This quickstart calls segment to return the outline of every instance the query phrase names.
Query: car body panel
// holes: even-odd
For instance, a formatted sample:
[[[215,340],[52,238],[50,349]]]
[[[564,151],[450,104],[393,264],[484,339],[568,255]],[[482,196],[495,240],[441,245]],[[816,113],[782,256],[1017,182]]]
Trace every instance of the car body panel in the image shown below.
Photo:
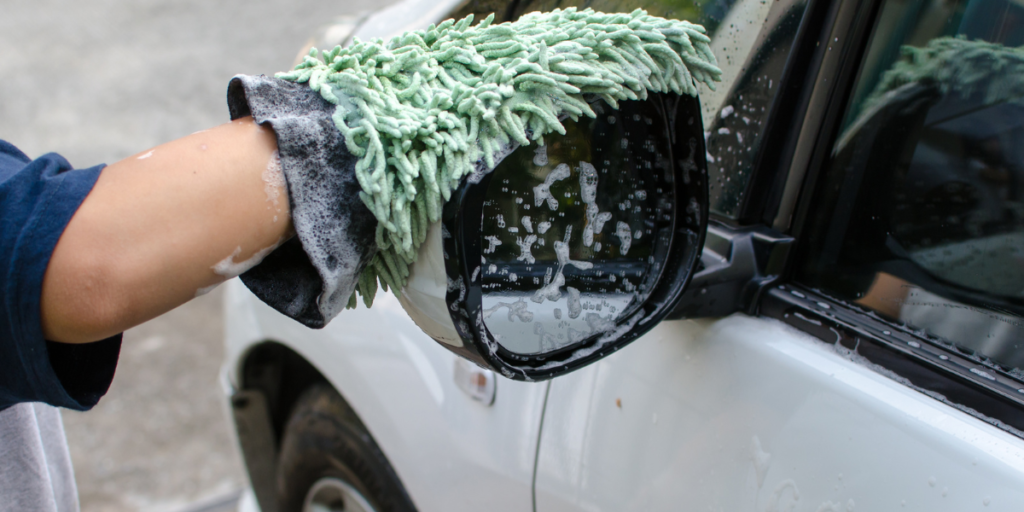
[[[245,357],[255,347],[267,341],[284,344],[315,366],[351,405],[388,458],[419,511],[520,511],[725,510],[849,512],[856,510],[1019,510],[1024,501],[1024,439],[910,387],[890,372],[861,362],[857,356],[774,320],[738,314],[720,319],[667,321],[622,350],[597,363],[543,384],[498,379],[496,397],[490,406],[475,400],[455,385],[455,357],[420,331],[392,294],[379,294],[372,309],[346,310],[322,331],[309,330],[262,304],[236,279],[226,285],[226,381],[237,390]],[[354,33],[358,38],[389,37],[440,20],[461,2],[406,0],[369,17]],[[749,48],[755,30],[721,31],[714,45]],[[743,0],[729,27],[749,13],[770,17],[764,3]],[[724,87],[702,98],[716,110],[704,120],[710,124],[732,88]]]
[[[368,17],[352,34],[353,39],[358,38],[363,41],[379,38],[386,40],[408,31],[425,29],[429,24],[443,20],[446,15],[460,4],[464,0],[403,0],[385,8]]]
[[[895,510],[998,510],[1017,510],[1024,501],[1024,441],[852,360],[848,354],[777,321],[737,315],[718,320],[665,321],[640,341],[596,364],[552,382],[539,452],[537,483],[537,512],[648,510]]]
[[[351,405],[391,463],[420,511],[478,510],[513,511],[531,510],[533,465],[547,384],[500,380],[493,407],[479,402],[457,387],[454,377],[455,356],[435,343],[414,324],[392,294],[379,293],[373,307],[347,310],[323,330],[311,330],[277,313],[254,297],[237,279],[226,284],[228,361],[235,362],[225,369],[232,386],[238,387],[239,364],[250,349],[268,340],[284,344],[315,366]]]

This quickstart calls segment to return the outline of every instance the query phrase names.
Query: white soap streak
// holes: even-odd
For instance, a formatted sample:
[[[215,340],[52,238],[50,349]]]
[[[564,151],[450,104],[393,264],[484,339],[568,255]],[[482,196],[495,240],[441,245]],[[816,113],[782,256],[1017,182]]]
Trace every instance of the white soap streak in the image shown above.
[[[524,261],[528,264],[532,264],[536,261],[534,256],[532,254],[532,250],[531,248],[533,244],[537,239],[536,235],[531,234],[524,239],[517,237],[517,244],[521,251],[521,253],[516,260]]]
[[[611,213],[599,211],[596,201],[598,181],[598,175],[595,167],[591,164],[587,162],[580,162],[580,171],[579,180],[582,200],[586,205],[585,213],[586,217],[586,224],[584,228],[583,239],[585,246],[589,247],[593,245],[594,234],[602,231],[605,223],[612,219]]]
[[[757,479],[758,489],[763,487],[764,480],[770,465],[771,455],[763,450],[758,436],[752,436],[751,447],[751,458],[753,462]]]
[[[502,243],[497,237],[493,235],[485,236],[485,240],[489,242],[488,248],[484,249],[484,254],[490,254],[494,252],[497,246],[503,245]]]
[[[620,238],[620,253],[622,256],[626,256],[631,246],[632,238],[631,230],[629,225],[621,221],[617,223],[615,235]]]
[[[521,222],[525,228],[528,233],[533,233],[533,228],[531,218],[530,216],[525,216],[521,218]]]
[[[265,192],[268,200],[277,211],[281,211],[280,202],[282,192],[286,190],[286,184],[278,151],[274,151],[270,158],[266,167],[262,174],[262,179],[265,185]],[[276,222],[277,217],[273,218]]]
[[[539,166],[543,166],[547,165],[549,161],[547,153],[547,145],[538,146],[535,150],[535,154],[533,160],[534,165]]]
[[[700,206],[697,202],[695,198],[690,198],[690,201],[687,207],[686,211],[695,217],[696,223],[700,224],[701,220],[701,211]]]
[[[569,243],[571,239],[572,230],[572,226],[567,226],[565,233],[564,240],[555,242],[554,247],[559,264],[559,273],[565,265],[572,265],[582,270],[587,270],[593,268],[593,263],[584,261],[572,260],[569,254]]]
[[[559,272],[552,281],[536,291],[532,297],[531,300],[537,303],[543,303],[545,299],[554,302],[561,300],[561,293],[560,288],[565,285],[564,276],[560,270]]]
[[[543,221],[538,224],[538,228],[537,229],[539,234],[544,234],[550,229],[551,225],[551,223],[547,221]]]
[[[604,317],[596,313],[589,313],[585,316],[585,320],[591,330],[590,334],[603,333],[611,330],[615,328],[614,315],[610,314]]]
[[[580,298],[580,291],[572,287],[567,287],[568,295],[567,304],[569,312],[568,315],[570,319],[575,319],[581,314],[582,308]]]
[[[222,283],[218,283],[205,287],[199,288],[195,293],[194,297],[199,297],[207,294],[219,286]]]
[[[235,258],[241,254],[242,249],[239,245],[231,255],[211,267],[215,274],[228,278],[232,278],[238,276],[259,264],[264,258],[283,243],[286,240],[283,238],[274,244],[258,251],[250,258],[240,262],[236,262]]]
[[[554,335],[545,331],[543,324],[538,322],[534,327],[534,334],[540,336],[539,341],[539,347],[542,352],[553,350],[558,347],[558,341]]]
[[[511,322],[516,318],[525,323],[532,322],[534,316],[532,312],[528,311],[528,303],[521,299],[511,304],[503,302],[501,302],[490,308],[483,311],[483,318],[486,319],[502,308],[508,308],[508,321]]]
[[[534,206],[539,207],[546,201],[549,209],[554,211],[558,209],[558,202],[550,192],[550,187],[556,182],[570,177],[570,167],[566,164],[562,163],[555,167],[547,176],[544,183],[534,187]]]
[[[138,160],[146,159],[152,156],[153,155],[155,150],[151,150],[146,153],[138,157]]]
[[[593,263],[583,261],[571,260],[569,252],[569,242],[571,238],[572,231],[571,226],[567,226],[564,241],[558,241],[554,242],[554,248],[558,262],[558,267],[553,280],[550,280],[546,275],[545,280],[546,285],[537,290],[532,297],[531,300],[537,303],[543,303],[545,299],[552,301],[557,301],[561,298],[560,287],[565,284],[565,280],[563,270],[566,265],[572,265],[582,270],[587,270],[593,268]],[[573,308],[570,298],[570,318],[577,318],[571,314]],[[577,290],[576,295],[577,307],[578,303],[579,293]],[[570,287],[570,295],[574,289]]]

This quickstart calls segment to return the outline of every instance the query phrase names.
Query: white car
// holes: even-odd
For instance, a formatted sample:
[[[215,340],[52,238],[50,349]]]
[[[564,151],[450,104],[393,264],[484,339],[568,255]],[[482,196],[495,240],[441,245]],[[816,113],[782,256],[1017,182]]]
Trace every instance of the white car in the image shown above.
[[[457,218],[443,221],[466,231],[453,234],[435,225],[403,296],[379,293],[373,307],[345,311],[323,330],[309,330],[258,301],[237,279],[227,289],[225,383],[255,499],[262,511],[578,512],[587,511],[1024,511],[1024,85],[1024,5],[1015,0],[670,0],[573,2],[556,0],[406,0],[333,32],[332,39],[387,37],[469,13],[508,22],[527,12],[575,6],[626,12],[642,6],[652,14],[695,21],[707,26],[724,78],[717,91],[700,91],[701,128],[669,116],[657,98],[581,121],[542,158],[531,146],[512,153],[481,185]],[[533,221],[512,197],[550,176],[565,163],[564,195],[597,205],[575,186],[576,176],[602,176],[597,202],[618,217],[591,231],[593,255],[602,243],[622,257],[585,270],[562,261],[553,282],[554,245],[583,249],[567,230],[589,224],[578,211],[551,228],[546,247],[538,219],[555,211],[538,196]],[[668,187],[696,187],[707,179],[702,211],[665,206],[679,224],[696,221],[702,229],[675,254],[659,245],[657,219],[620,217],[657,199],[634,180],[611,192],[606,171],[624,163],[653,164]],[[553,287],[564,271],[567,279],[641,277],[651,306],[609,291]],[[696,130],[703,156],[667,139]],[[535,249],[540,271],[518,259],[515,240]],[[523,301],[543,287],[566,304]],[[504,239],[503,249],[483,248],[485,232]],[[480,281],[473,257],[486,257]],[[583,320],[613,321],[600,329]],[[698,163],[705,173],[685,174]]]

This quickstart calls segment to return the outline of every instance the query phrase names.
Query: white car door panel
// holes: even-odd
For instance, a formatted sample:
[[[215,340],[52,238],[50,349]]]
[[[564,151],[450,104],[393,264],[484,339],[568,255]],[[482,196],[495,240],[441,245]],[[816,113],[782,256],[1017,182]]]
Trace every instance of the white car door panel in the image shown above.
[[[273,311],[249,293],[238,280],[229,283],[228,302],[229,350],[243,350],[262,340],[282,341],[316,367],[346,399],[370,431],[399,476],[420,512],[461,510],[526,511],[532,508],[531,488],[537,437],[547,384],[499,380],[493,407],[475,400],[457,387],[453,376],[456,357],[427,337],[411,320],[391,293],[379,293],[372,309],[347,310],[322,330],[311,330]],[[241,359],[231,353],[229,360]]]
[[[664,510],[782,511],[923,510],[1019,510],[1024,501],[1024,441],[851,360],[833,347],[781,323],[737,314],[721,320],[664,322],[645,337],[603,361],[551,382],[539,452],[536,490],[537,512]]]

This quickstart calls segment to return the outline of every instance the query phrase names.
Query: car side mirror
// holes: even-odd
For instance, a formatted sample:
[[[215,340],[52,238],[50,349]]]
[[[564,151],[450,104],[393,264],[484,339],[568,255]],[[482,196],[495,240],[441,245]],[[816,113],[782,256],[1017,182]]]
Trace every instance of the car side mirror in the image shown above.
[[[537,380],[558,376],[599,360],[646,333],[672,311],[699,264],[708,220],[708,189],[703,128],[698,97],[654,93],[645,100],[621,102],[617,110],[597,99],[591,105],[598,117],[564,122],[566,135],[547,138],[545,146],[519,147],[506,156],[491,172],[469,176],[444,206],[441,221],[432,228],[399,298],[405,310],[428,335],[457,354],[515,380]]]

